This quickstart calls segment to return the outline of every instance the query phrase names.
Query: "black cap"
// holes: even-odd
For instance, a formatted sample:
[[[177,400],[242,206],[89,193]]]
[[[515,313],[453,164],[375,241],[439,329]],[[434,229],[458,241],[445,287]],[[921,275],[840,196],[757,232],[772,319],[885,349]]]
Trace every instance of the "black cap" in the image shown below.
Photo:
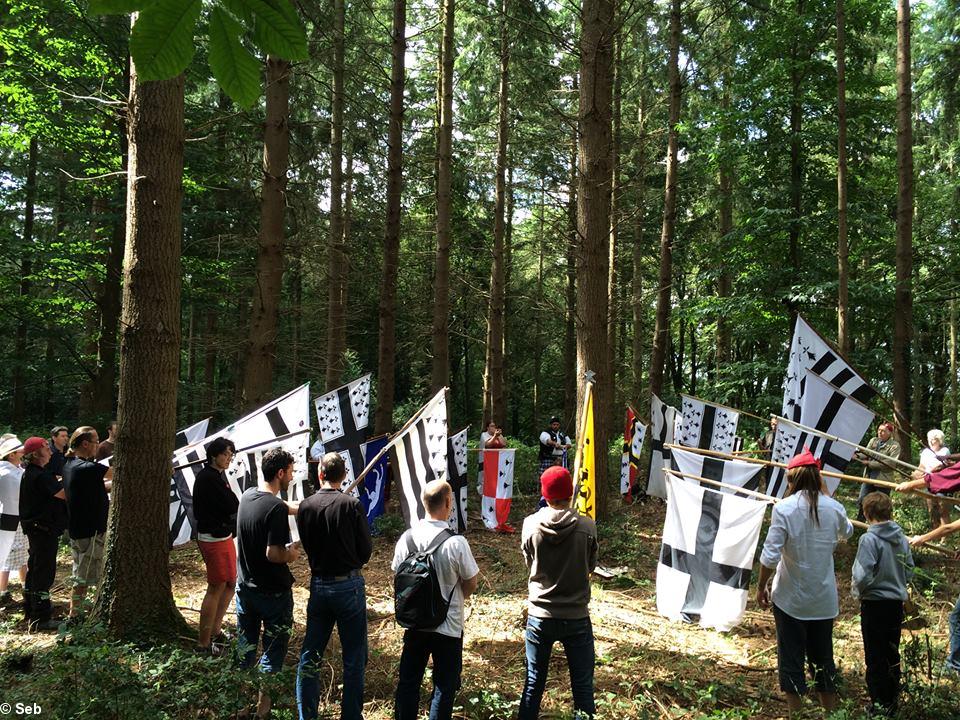
[[[556,423],[560,423],[561,421],[559,417],[557,416],[552,416],[550,420],[550,424]]]

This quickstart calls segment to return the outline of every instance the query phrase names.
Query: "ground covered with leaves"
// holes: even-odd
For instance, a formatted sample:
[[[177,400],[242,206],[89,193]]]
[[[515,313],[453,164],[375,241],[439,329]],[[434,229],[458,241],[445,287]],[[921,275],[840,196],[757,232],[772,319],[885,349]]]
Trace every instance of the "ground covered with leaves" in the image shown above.
[[[664,504],[654,499],[642,505],[618,506],[600,527],[601,563],[624,571],[611,581],[594,580],[591,610],[597,649],[596,690],[599,718],[771,718],[784,716],[786,707],[777,689],[775,635],[772,615],[750,603],[743,624],[726,634],[668,621],[656,614],[654,581],[664,512]],[[257,677],[234,668],[229,657],[211,658],[193,655],[193,637],[177,645],[142,647],[107,642],[92,628],[62,629],[60,634],[28,634],[17,611],[8,609],[1,626],[0,703],[37,703],[46,718],[233,718],[253,700]],[[526,574],[519,550],[519,536],[487,533],[474,512],[468,537],[482,572],[478,591],[468,604],[465,635],[463,684],[455,717],[479,720],[515,717],[524,675],[523,634]],[[917,596],[928,628],[904,633],[902,647],[905,673],[902,718],[960,718],[959,682],[941,671],[947,642],[947,616],[960,589],[958,563],[940,554],[918,552]],[[366,678],[365,717],[372,720],[390,719],[403,633],[393,620],[390,560],[400,525],[388,518],[366,571],[370,654]],[[837,551],[838,583],[841,589],[841,611],[834,634],[836,659],[842,674],[843,705],[834,718],[864,718],[863,660],[857,603],[849,596],[849,575],[857,537]],[[309,568],[303,558],[295,566],[295,626],[285,672],[270,681],[277,701],[274,718],[295,718],[294,676],[308,596]],[[171,556],[176,602],[194,628],[205,586],[202,561],[193,546],[176,549]],[[554,648],[542,717],[569,717],[572,703],[562,647]],[[323,661],[321,717],[338,717],[341,672],[336,635]],[[909,503],[898,513],[908,532],[921,531],[925,521],[920,503]],[[529,493],[515,498],[512,516],[516,523],[535,506],[535,498]],[[67,600],[64,583],[56,587],[59,601]],[[68,571],[68,555],[62,555],[61,574]]]

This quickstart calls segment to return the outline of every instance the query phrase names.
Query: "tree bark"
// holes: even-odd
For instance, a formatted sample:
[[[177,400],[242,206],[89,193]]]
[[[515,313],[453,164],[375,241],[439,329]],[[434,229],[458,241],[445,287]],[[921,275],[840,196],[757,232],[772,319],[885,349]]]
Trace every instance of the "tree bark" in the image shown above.
[[[24,365],[26,364],[28,335],[25,303],[31,294],[32,248],[34,231],[37,181],[38,140],[33,136],[29,143],[24,205],[23,245],[21,258],[19,295],[21,302],[20,312],[21,316],[17,322],[12,383],[12,395],[11,422],[14,427],[23,427],[26,410],[26,395]]]
[[[343,205],[343,127],[344,105],[344,50],[345,0],[333,0],[333,59],[332,108],[330,154],[331,158],[330,179],[330,216],[328,250],[328,313],[326,370],[325,385],[328,390],[342,384],[346,345],[346,333],[345,312],[346,307],[345,284],[346,261],[343,232],[344,228]]]
[[[958,312],[956,299],[951,299],[949,309],[949,333],[950,403],[950,427],[954,438],[960,437],[958,430],[958,420],[960,420],[960,405],[958,395],[958,351],[957,347],[958,337]]]
[[[582,11],[581,52],[579,110],[578,114],[581,136],[578,158],[578,231],[580,244],[577,256],[576,319],[577,338],[578,426],[583,407],[586,373],[596,372],[594,403],[594,446],[584,450],[595,452],[596,486],[596,511],[598,519],[606,516],[607,482],[607,419],[611,414],[610,382],[611,350],[608,345],[608,289],[610,224],[613,56],[614,0],[584,0]]]
[[[732,139],[729,132],[724,129],[720,154],[718,179],[719,199],[719,220],[718,257],[724,257],[724,248],[729,246],[730,236],[734,229],[733,214],[734,209],[733,186],[733,171],[730,158]],[[725,306],[722,305],[717,317],[716,342],[716,351],[715,356],[718,370],[730,361],[731,343],[731,328]],[[730,297],[732,290],[732,270],[729,263],[721,263],[717,284],[717,296],[722,300]],[[729,111],[731,91],[729,85],[729,76],[724,72],[723,83],[723,95],[721,101],[724,111]],[[725,123],[724,128],[729,127],[729,123]],[[691,394],[695,392],[691,387]]]
[[[431,393],[436,392],[449,384],[450,369],[449,350],[449,307],[451,222],[452,148],[453,124],[453,89],[455,0],[444,0],[439,89],[439,128],[437,142],[436,229],[436,241],[432,335],[432,347],[433,351],[431,381]]]
[[[668,141],[663,218],[660,245],[660,265],[658,281],[658,293],[649,385],[651,395],[661,395],[667,350],[669,340],[672,276],[672,254],[675,229],[678,163],[678,126],[680,118],[681,86],[679,71],[679,51],[681,36],[680,0],[672,0],[668,70],[668,78],[670,87]]]
[[[576,311],[576,262],[579,245],[579,237],[577,213],[578,182],[577,165],[579,142],[579,128],[575,126],[572,133],[571,144],[569,190],[567,208],[569,237],[566,249],[566,287],[563,364],[563,383],[564,391],[563,414],[564,422],[568,422],[576,415],[577,392],[575,315]],[[575,76],[572,89],[579,94],[579,84]]]
[[[502,0],[500,24],[500,66],[494,212],[493,247],[488,318],[488,343],[487,356],[490,364],[485,374],[484,396],[489,398],[489,407],[484,407],[484,423],[491,419],[502,427],[506,420],[506,400],[504,392],[504,327],[505,277],[504,246],[506,199],[506,172],[509,131],[510,43],[507,24],[508,0]]]
[[[378,434],[389,432],[392,427],[396,374],[395,364],[396,344],[396,287],[399,264],[399,255],[403,177],[403,137],[406,31],[406,0],[394,0],[391,54],[390,110],[388,132],[386,209],[386,220],[383,245],[383,258],[379,302],[379,328],[377,405],[374,431]]]
[[[621,159],[621,133],[622,53],[623,33],[622,29],[616,31],[614,37],[612,107],[612,135],[610,147],[611,178],[609,231],[607,300],[608,304],[607,343],[609,350],[609,372],[607,378],[607,396],[611,409],[607,416],[597,416],[599,420],[607,425],[609,433],[613,434],[622,421],[622,414],[618,415],[612,408],[620,406],[617,400],[617,377],[619,369],[616,359],[617,355],[619,311],[618,304],[618,275],[617,268],[620,227]]]
[[[803,26],[804,0],[796,0],[796,25],[797,31],[793,43],[790,68],[791,98],[790,113],[790,183],[791,217],[789,232],[789,253],[792,267],[795,272],[799,272],[801,265],[800,243],[801,239],[803,162],[802,153],[802,123],[803,117],[802,92],[802,80],[803,76],[801,65],[802,41],[800,35]],[[795,318],[798,310],[791,306],[791,315]]]
[[[176,412],[181,331],[180,319],[182,188],[184,132],[184,75],[160,82],[140,82],[132,65],[128,112],[129,162],[127,193],[127,231],[124,264],[117,445],[113,464],[114,476],[104,578],[96,602],[95,617],[117,638],[175,637],[187,629],[174,603],[169,572],[169,493]]]
[[[644,225],[646,186],[646,162],[647,138],[645,125],[647,121],[646,92],[641,88],[639,95],[637,157],[636,163],[637,173],[637,214],[636,231],[632,252],[631,302],[633,319],[632,351],[633,399],[642,406],[646,406],[648,398],[642,398],[643,388],[643,374],[644,362],[643,333],[646,310],[643,299],[644,233]]]
[[[906,458],[910,456],[910,435],[907,430],[910,414],[910,350],[912,326],[912,266],[913,262],[912,229],[914,207],[913,196],[912,111],[910,21],[910,0],[897,0],[897,51],[896,72],[897,94],[897,162],[898,190],[896,224],[896,273],[893,339],[893,406],[899,421],[898,437],[901,447],[901,457]]]
[[[287,174],[289,151],[289,129],[288,125],[290,66],[288,62],[268,55],[266,62],[266,120],[264,129],[263,176],[260,228],[248,344],[249,348],[244,369],[243,391],[241,402],[246,409],[267,402],[271,394],[277,347],[277,329],[280,297],[282,286]]]
[[[836,37],[838,113],[838,156],[837,177],[838,197],[837,201],[838,213],[838,241],[837,246],[838,268],[838,288],[837,307],[838,329],[838,347],[843,354],[849,356],[852,348],[849,318],[849,266],[847,192],[847,129],[845,67],[845,23],[844,0],[836,0]]]

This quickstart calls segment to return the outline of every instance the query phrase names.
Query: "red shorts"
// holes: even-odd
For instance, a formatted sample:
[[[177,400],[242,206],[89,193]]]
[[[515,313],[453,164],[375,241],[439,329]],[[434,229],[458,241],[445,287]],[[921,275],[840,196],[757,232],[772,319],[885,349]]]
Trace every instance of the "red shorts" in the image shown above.
[[[198,540],[198,545],[206,566],[207,580],[208,584],[235,583],[237,576],[237,557],[235,541],[231,539],[217,542],[207,542]]]

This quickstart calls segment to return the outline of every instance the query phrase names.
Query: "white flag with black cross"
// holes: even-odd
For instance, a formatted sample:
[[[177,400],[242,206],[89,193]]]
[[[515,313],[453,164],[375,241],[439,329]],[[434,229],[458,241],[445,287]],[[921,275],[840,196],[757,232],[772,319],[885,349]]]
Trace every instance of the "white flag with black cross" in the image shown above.
[[[681,394],[682,419],[680,435],[677,439],[679,444],[726,453],[733,452],[740,412],[730,408],[701,400],[694,397]]]
[[[765,465],[737,460],[729,460],[703,455],[695,452],[673,448],[671,454],[672,469],[683,474],[689,482],[700,484],[695,478],[704,478],[705,480],[719,482],[749,490],[757,490],[765,470]],[[720,492],[735,493],[731,488],[721,488]]]
[[[666,479],[668,502],[656,579],[656,600],[658,613],[672,620],[697,622],[704,627],[727,631],[739,623],[745,611],[753,562],[767,503],[719,491],[668,475]]]

